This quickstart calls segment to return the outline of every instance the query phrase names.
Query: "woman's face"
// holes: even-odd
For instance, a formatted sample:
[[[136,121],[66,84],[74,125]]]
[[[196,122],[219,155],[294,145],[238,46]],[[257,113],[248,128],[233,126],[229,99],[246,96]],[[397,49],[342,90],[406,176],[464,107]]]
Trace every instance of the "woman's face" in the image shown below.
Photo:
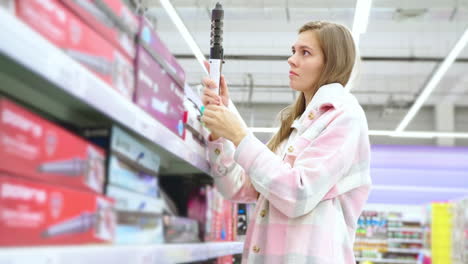
[[[313,92],[314,86],[317,82],[324,66],[324,56],[318,40],[317,33],[313,30],[309,30],[303,32],[298,35],[298,38],[292,47],[292,56],[287,60],[290,67],[289,77],[290,81],[290,87],[294,90],[303,92],[307,95]]]

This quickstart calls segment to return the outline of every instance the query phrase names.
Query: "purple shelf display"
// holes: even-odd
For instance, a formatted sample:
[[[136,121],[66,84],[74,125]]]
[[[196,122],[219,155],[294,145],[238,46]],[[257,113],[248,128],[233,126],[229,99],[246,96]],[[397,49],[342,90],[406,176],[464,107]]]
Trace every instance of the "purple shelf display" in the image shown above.
[[[377,145],[372,147],[371,166],[371,174],[373,182],[373,188],[369,200],[370,203],[416,204],[426,204],[432,201],[444,201],[456,199],[460,197],[468,195],[468,148],[464,147],[445,147],[423,146],[403,146]]]

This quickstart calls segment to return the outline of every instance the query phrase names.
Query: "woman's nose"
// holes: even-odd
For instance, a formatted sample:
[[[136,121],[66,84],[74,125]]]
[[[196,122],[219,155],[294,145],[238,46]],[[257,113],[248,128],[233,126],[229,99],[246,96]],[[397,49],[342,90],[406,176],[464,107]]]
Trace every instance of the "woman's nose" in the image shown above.
[[[297,66],[295,56],[294,54],[290,56],[287,61],[288,63],[291,67],[295,67]]]

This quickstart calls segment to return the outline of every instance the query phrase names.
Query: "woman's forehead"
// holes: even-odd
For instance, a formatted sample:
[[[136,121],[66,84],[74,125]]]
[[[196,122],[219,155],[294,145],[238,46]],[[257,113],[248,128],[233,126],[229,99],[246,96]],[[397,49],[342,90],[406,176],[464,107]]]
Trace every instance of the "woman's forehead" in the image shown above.
[[[314,49],[315,48],[319,48],[320,46],[316,32],[309,30],[310,31],[305,31],[299,34],[296,41],[295,42],[292,46],[292,47],[297,49],[306,47]]]

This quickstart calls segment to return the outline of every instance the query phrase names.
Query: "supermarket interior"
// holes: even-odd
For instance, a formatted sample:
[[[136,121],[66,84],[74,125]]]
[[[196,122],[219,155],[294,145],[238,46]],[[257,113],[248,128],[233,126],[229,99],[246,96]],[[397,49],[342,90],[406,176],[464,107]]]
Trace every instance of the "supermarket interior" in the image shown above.
[[[255,203],[235,203],[223,195],[214,183],[208,148],[211,132],[201,120],[204,109],[202,80],[208,76],[218,80],[224,74],[229,91],[229,111],[241,116],[249,132],[266,144],[279,128],[278,113],[297,99],[299,92],[290,88],[290,67],[291,45],[296,41],[299,27],[310,21],[328,21],[345,25],[351,32],[361,61],[355,64],[351,78],[344,88],[354,96],[362,107],[369,124],[371,191],[356,224],[353,248],[355,263],[418,264],[468,264],[468,75],[464,75],[468,69],[468,0],[260,0],[0,0],[0,264],[128,264],[172,263],[227,264],[241,263],[244,250],[262,251],[257,247],[243,249],[250,223],[258,217],[269,217],[267,212],[256,213]],[[204,60],[212,64],[210,73],[204,65]]]

